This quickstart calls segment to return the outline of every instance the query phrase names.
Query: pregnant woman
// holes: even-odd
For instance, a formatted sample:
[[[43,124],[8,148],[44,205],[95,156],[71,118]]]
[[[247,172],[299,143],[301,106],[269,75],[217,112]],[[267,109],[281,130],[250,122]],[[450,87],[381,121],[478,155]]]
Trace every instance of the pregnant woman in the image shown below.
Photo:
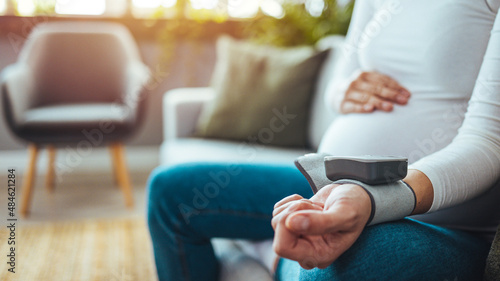
[[[210,239],[216,237],[255,239],[274,238],[274,249],[281,258],[275,272],[277,280],[480,280],[494,230],[500,222],[500,185],[496,184],[500,177],[500,17],[498,13],[500,0],[409,1],[357,0],[348,34],[341,74],[332,84],[327,104],[342,113],[332,124],[323,138],[319,151],[334,155],[399,155],[408,157],[411,165],[405,181],[415,194],[415,206],[412,217],[366,226],[373,211],[369,194],[357,184],[330,184],[313,196],[308,183],[293,166],[201,164],[188,164],[155,170],[150,179],[148,221],[154,248],[156,264],[160,280],[217,280],[219,270]],[[187,208],[193,201],[193,190],[206,188],[216,178],[224,189],[200,211]]]

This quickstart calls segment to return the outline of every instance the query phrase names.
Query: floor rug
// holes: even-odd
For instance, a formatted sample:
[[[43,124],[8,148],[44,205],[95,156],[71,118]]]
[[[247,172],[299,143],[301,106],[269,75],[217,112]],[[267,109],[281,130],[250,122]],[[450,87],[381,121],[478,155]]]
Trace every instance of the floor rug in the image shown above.
[[[15,265],[14,274],[8,271],[11,266],[8,255],[12,255],[8,238],[12,234],[7,224],[0,229],[0,280],[31,281],[98,281],[102,280],[111,281],[143,281],[156,280],[153,258],[147,226],[144,219],[135,218],[133,219],[112,219],[86,220],[74,222],[61,222],[22,226],[15,228]]]

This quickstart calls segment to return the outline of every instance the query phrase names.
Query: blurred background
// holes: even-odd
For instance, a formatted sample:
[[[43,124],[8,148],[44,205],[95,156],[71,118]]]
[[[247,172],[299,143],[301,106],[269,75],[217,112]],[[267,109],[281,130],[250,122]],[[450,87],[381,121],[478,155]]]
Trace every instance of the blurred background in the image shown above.
[[[319,39],[331,34],[346,34],[354,1],[344,0],[150,0],[0,0],[0,72],[17,61],[24,44],[34,27],[43,23],[71,21],[91,22],[95,21],[119,23],[129,30],[139,49],[141,59],[150,70],[151,78],[145,87],[144,101],[146,108],[142,124],[126,142],[126,161],[134,187],[136,201],[140,204],[135,210],[141,215],[146,180],[149,174],[159,163],[159,147],[163,140],[162,100],[165,93],[172,89],[190,87],[208,87],[216,60],[215,44],[218,37],[224,34],[240,39],[269,45],[282,46],[314,45]],[[92,152],[84,157],[78,156],[75,162],[70,149],[58,149],[55,161],[57,169],[72,160],[75,164],[58,175],[58,188],[68,187],[68,193],[45,193],[41,187],[44,175],[47,171],[48,153],[42,148],[36,163],[33,208],[40,211],[49,210],[50,214],[34,213],[30,220],[54,219],[65,214],[57,211],[66,208],[69,201],[61,198],[62,207],[54,204],[55,196],[79,197],[76,186],[87,188],[113,184],[110,174],[110,154],[105,147],[93,147]],[[6,176],[8,168],[15,168],[19,178],[18,187],[23,184],[23,177],[27,172],[29,160],[27,142],[15,137],[9,129],[5,117],[3,104],[0,99],[0,176]],[[80,216],[91,209],[97,217],[103,215],[102,209],[88,208],[88,204],[81,204],[85,212],[75,210],[75,215]],[[118,213],[123,211],[122,199],[110,194],[116,201]],[[81,202],[99,202],[94,196]],[[96,193],[83,192],[82,195],[95,196]],[[90,182],[89,173],[98,178]],[[38,196],[46,196],[46,200],[38,199]]]
[[[153,81],[148,85],[147,104],[147,112],[145,122],[128,144],[135,146],[151,146],[158,145],[162,142],[161,97],[167,90],[182,87],[208,86],[215,61],[215,39],[222,34],[228,34],[237,38],[250,38],[261,43],[286,46],[307,44],[311,45],[327,34],[345,33],[349,20],[352,6],[350,1],[312,0],[108,0],[0,0],[0,71],[6,66],[15,62],[25,40],[33,27],[40,23],[54,21],[74,20],[89,21],[110,21],[122,23],[131,31],[139,47],[143,61],[148,65],[153,75]],[[12,137],[3,120],[0,124],[0,151],[24,149],[24,144]]]
[[[129,30],[138,47],[140,58],[150,71],[150,79],[144,87],[145,114],[141,124],[131,137],[125,141],[124,158],[120,156],[119,148],[91,147],[91,153],[83,155],[75,154],[76,149],[68,146],[58,148],[54,159],[44,146],[33,158],[33,147],[13,134],[9,128],[2,98],[0,101],[0,184],[4,187],[15,173],[16,197],[7,196],[7,187],[0,195],[0,217],[5,223],[7,218],[17,217],[23,194],[28,194],[26,186],[32,186],[31,203],[24,204],[32,210],[27,217],[19,217],[18,239],[22,246],[17,254],[25,263],[18,268],[22,275],[7,275],[6,263],[1,261],[0,280],[154,280],[154,269],[145,220],[146,182],[151,171],[160,164],[160,145],[164,140],[163,95],[171,89],[209,86],[216,61],[216,41],[222,35],[263,44],[283,47],[307,45],[312,46],[320,39],[332,34],[346,34],[353,6],[351,0],[72,0],[0,0],[0,74],[5,75],[8,66],[16,63],[31,31],[39,24],[64,21],[118,23]],[[130,175],[131,194],[126,194],[118,167]],[[8,244],[0,240],[0,254],[5,257]],[[123,201],[122,192],[136,202],[131,206]],[[48,177],[51,164],[56,168],[55,178]],[[0,237],[7,237],[7,229],[1,224]],[[10,201],[16,202],[16,208],[9,212],[7,207]],[[31,255],[38,251],[49,255]],[[37,156],[36,163],[30,163]]]

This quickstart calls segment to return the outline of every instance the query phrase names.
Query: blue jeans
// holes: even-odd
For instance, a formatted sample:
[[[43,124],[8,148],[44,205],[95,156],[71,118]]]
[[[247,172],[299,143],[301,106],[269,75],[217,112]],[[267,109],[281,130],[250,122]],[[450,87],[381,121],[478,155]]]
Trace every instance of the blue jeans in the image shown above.
[[[313,195],[306,180],[293,165],[289,165],[190,163],[167,168],[159,167],[150,175],[148,195],[148,223],[153,244],[156,266],[160,280],[200,280],[205,281],[218,280],[219,266],[210,239],[218,237],[259,240],[273,238],[273,230],[270,223],[274,204],[286,196],[296,193],[308,198]],[[406,219],[401,221],[367,227],[356,243],[327,269],[303,270],[296,262],[281,259],[276,274],[276,280],[466,280],[480,280],[490,244],[469,234]]]

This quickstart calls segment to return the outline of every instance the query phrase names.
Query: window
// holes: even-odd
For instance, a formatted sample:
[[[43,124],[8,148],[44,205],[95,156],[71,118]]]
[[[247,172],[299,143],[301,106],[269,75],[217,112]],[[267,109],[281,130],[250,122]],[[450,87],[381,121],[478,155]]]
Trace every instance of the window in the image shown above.
[[[0,14],[4,14],[6,10],[7,6],[6,8],[6,0],[0,0]]]
[[[106,0],[57,0],[55,6],[55,14],[72,15],[104,15],[106,8]]]
[[[35,2],[34,4],[33,0],[18,0],[17,3],[17,10],[20,15],[25,16],[33,15],[36,9]]]
[[[207,12],[210,11],[214,14],[234,18],[253,18],[260,10],[264,13],[275,17],[279,17],[283,16],[282,3],[286,0],[208,0],[190,0],[190,5],[188,5],[188,10],[193,14],[199,13],[203,11]]]
[[[325,4],[323,0],[307,0],[305,3],[306,8],[311,15],[315,17],[317,17],[321,15],[325,7]]]
[[[158,11],[160,8],[164,17],[171,17],[175,16],[176,12],[175,6],[177,5],[177,0],[132,0],[132,5],[131,9],[132,13],[135,17],[143,18],[146,17],[150,17]]]
[[[173,7],[177,4],[177,0],[133,0],[132,2],[135,8],[155,9],[159,7],[169,8]]]
[[[118,17],[126,15],[131,15],[138,18],[169,18],[177,16],[199,19],[253,18],[260,12],[264,14],[278,18],[282,17],[284,13],[283,8],[283,3],[288,3],[305,4],[308,11],[314,16],[319,16],[322,12],[325,6],[325,0],[0,0],[0,13],[14,13],[21,16],[44,15],[80,15],[99,16]],[[339,4],[342,2],[349,2],[349,0],[338,0]]]
[[[52,15],[77,15],[100,16],[121,16],[125,14],[127,10],[127,0],[0,0],[0,14],[2,11],[2,6],[4,6],[3,11],[4,12],[21,16]]]

